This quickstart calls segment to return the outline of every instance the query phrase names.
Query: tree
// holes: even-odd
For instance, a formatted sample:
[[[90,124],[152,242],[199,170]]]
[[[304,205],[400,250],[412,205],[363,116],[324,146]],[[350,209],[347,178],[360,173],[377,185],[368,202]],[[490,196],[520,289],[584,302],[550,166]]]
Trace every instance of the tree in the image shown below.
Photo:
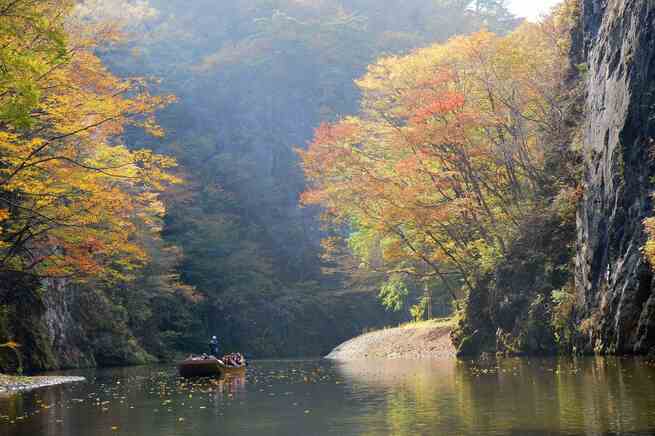
[[[347,229],[353,250],[369,268],[384,271],[395,282],[400,274],[422,279],[437,279],[453,299],[461,296],[459,289],[471,290],[483,274],[491,270],[503,257],[521,222],[544,202],[543,189],[551,182],[544,170],[548,145],[543,138],[553,137],[563,123],[558,92],[567,72],[566,40],[567,24],[556,15],[542,25],[525,24],[509,36],[503,37],[484,31],[419,50],[405,57],[392,56],[380,59],[357,84],[362,93],[361,115],[319,127],[308,151],[299,151],[311,187],[303,195],[303,203],[324,205],[328,219]]]
[[[95,53],[97,47],[120,40],[118,29],[110,24],[88,23],[75,17],[72,1],[25,1],[0,1],[0,35],[5,72],[0,83],[1,124],[0,143],[0,270],[58,277],[78,277],[103,276],[108,279],[125,279],[146,260],[146,252],[133,240],[138,225],[150,226],[156,231],[152,217],[163,213],[163,206],[157,195],[166,185],[178,180],[167,171],[176,165],[173,159],[145,150],[130,151],[119,140],[127,125],[136,126],[156,136],[163,134],[154,118],[154,112],[172,101],[172,97],[150,95],[144,79],[118,79],[107,70]]]

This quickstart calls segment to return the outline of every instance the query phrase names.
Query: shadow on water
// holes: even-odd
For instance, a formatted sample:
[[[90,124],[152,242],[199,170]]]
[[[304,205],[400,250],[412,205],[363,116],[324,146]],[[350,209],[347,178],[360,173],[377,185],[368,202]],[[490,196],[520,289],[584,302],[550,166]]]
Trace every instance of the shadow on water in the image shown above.
[[[148,367],[74,372],[89,378],[87,383],[55,387],[0,399],[0,434],[10,436],[26,435],[69,436],[122,434],[135,436],[204,435],[226,434],[233,435],[455,435],[558,435],[630,436],[655,434],[655,366],[647,360],[612,358],[508,359],[481,362],[433,361],[362,361],[343,363],[320,361],[259,361],[250,367],[246,376],[219,379],[184,380],[176,377],[173,367]]]

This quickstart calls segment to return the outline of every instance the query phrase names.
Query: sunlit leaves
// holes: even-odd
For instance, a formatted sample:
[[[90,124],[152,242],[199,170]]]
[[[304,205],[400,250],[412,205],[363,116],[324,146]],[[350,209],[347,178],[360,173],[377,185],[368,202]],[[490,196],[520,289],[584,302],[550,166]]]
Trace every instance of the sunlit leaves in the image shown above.
[[[169,172],[175,165],[175,160],[146,150],[131,151],[119,141],[127,125],[134,125],[157,137],[164,134],[154,119],[154,112],[173,101],[172,97],[150,95],[144,79],[121,79],[111,74],[96,55],[95,50],[102,45],[119,41],[120,35],[112,23],[86,23],[72,14],[72,2],[0,2],[0,38],[4,43],[2,55],[9,73],[0,79],[0,101],[5,110],[0,116],[3,126],[0,137],[0,224],[2,243],[0,247],[0,268],[46,275],[81,278],[102,277],[111,280],[127,280],[134,270],[146,264],[147,252],[134,241],[137,226],[151,226],[155,232],[160,226],[155,218],[163,213],[163,206],[156,193],[178,180]]]
[[[35,122],[30,113],[35,109],[42,95],[42,78],[51,68],[66,57],[66,35],[62,30],[63,16],[49,13],[54,7],[63,10],[69,9],[72,2],[67,0],[61,1],[46,0],[41,2],[0,0],[0,121],[22,127],[31,127]],[[37,35],[42,36],[37,38],[28,38]]]
[[[438,278],[444,283],[458,281],[469,286],[501,260],[521,221],[541,202],[539,187],[544,183],[544,154],[548,144],[543,140],[559,128],[560,100],[557,93],[567,71],[568,58],[561,48],[561,37],[567,32],[556,16],[539,25],[526,24],[509,36],[503,37],[484,31],[419,50],[407,56],[383,58],[369,67],[367,74],[356,82],[363,95],[360,116],[317,128],[311,148],[300,152],[306,174],[312,184],[302,197],[305,204],[323,204],[331,221],[351,227],[350,246],[368,267],[385,269],[394,280],[400,274]],[[397,288],[393,281],[383,287],[382,298],[388,300]]]
[[[380,291],[379,296],[384,306],[389,309],[395,311],[400,311],[403,307],[406,299],[409,294],[409,291],[401,276],[397,275],[394,275],[382,286]]]
[[[644,225],[648,238],[643,250],[646,257],[651,264],[651,265],[655,265],[655,218],[649,218],[644,221]]]

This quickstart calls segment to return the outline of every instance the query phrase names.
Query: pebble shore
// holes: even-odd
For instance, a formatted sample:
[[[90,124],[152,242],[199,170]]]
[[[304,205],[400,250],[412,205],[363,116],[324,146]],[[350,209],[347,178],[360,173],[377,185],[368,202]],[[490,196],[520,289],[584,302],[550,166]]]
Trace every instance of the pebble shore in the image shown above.
[[[82,382],[86,380],[84,377],[46,376],[36,376],[32,377],[22,376],[12,376],[0,374],[0,394],[8,394],[63,384],[67,383]]]
[[[455,358],[456,351],[451,341],[450,336],[452,325],[450,321],[430,321],[413,324],[409,324],[395,328],[389,328],[365,334],[345,342],[333,350],[326,358],[333,360],[343,361],[365,359],[424,359]]]

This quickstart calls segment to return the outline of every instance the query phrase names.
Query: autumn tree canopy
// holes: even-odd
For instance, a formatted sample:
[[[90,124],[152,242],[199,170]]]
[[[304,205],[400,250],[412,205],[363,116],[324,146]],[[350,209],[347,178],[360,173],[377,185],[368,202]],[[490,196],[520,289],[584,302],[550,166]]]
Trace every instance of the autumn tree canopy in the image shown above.
[[[1,0],[0,5],[0,57],[3,71],[0,77],[0,258],[0,270],[24,272],[45,276],[124,278],[145,260],[146,254],[134,237],[137,226],[146,226],[157,232],[157,218],[164,210],[157,193],[167,184],[178,181],[167,171],[176,164],[173,159],[149,151],[128,149],[119,139],[127,126],[136,126],[155,136],[163,133],[154,119],[154,112],[172,101],[171,97],[150,95],[144,79],[119,79],[107,70],[96,54],[97,48],[120,41],[119,29],[110,23],[91,22],[77,14],[73,1]]]
[[[461,295],[459,289],[470,289],[484,273],[491,270],[504,255],[521,222],[544,204],[543,190],[555,183],[545,170],[546,159],[563,124],[561,91],[568,69],[568,35],[574,10],[566,6],[540,25],[527,23],[506,37],[484,31],[451,39],[448,43],[417,50],[410,55],[386,57],[370,66],[366,75],[356,82],[363,96],[360,115],[320,126],[308,151],[299,151],[310,187],[303,195],[303,203],[324,205],[327,219],[346,230],[349,246],[368,268],[383,271],[394,284],[401,277],[438,280],[456,297]]]

